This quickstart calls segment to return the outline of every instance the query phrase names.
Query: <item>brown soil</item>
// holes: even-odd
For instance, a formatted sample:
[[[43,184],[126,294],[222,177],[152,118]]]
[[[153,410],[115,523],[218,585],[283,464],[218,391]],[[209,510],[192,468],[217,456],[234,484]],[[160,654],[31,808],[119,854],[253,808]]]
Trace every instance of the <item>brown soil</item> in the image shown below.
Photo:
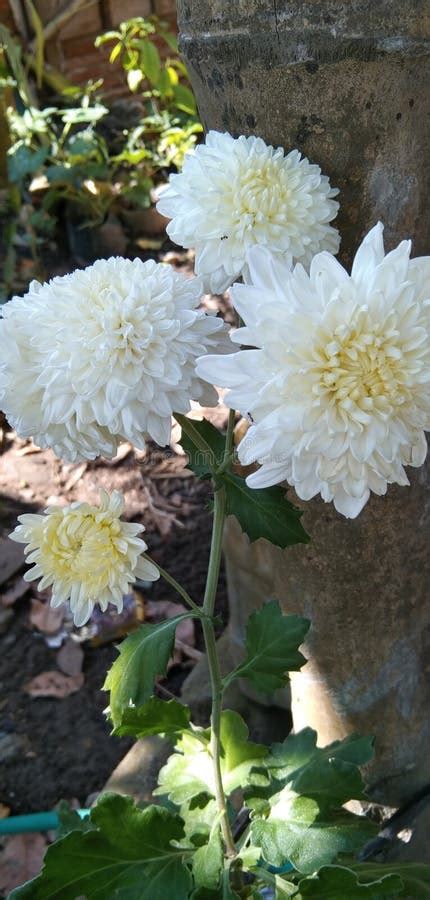
[[[5,625],[0,623],[0,757],[2,745],[6,748],[0,774],[0,803],[10,808],[12,814],[50,809],[62,798],[85,804],[89,795],[100,790],[131,742],[112,737],[103,712],[107,704],[107,695],[101,690],[106,672],[116,655],[114,643],[96,646],[84,641],[83,686],[75,693],[62,699],[28,696],[23,687],[36,675],[57,668],[58,649],[47,647],[45,635],[33,627],[29,618],[32,591],[11,606],[13,613]],[[186,460],[173,449],[163,450],[150,445],[145,455],[123,447],[121,459],[70,466],[58,461],[50,451],[36,452],[27,444],[9,435],[6,448],[0,458],[0,537],[6,535],[15,524],[17,515],[30,509],[39,510],[50,503],[78,500],[97,501],[99,487],[121,490],[127,498],[127,517],[145,522],[147,543],[154,558],[184,584],[195,599],[201,599],[209,550],[210,516],[207,504],[209,487],[185,471]],[[174,666],[160,686],[161,695],[167,691],[177,692],[192,662],[184,657],[182,664]],[[181,600],[160,580],[147,593],[148,600]],[[0,585],[1,595],[22,576],[16,570],[6,584]],[[224,582],[221,578],[218,607],[222,611],[224,604]],[[4,555],[3,569],[8,566],[7,548],[12,542],[4,541],[1,551]],[[197,647],[201,646],[201,637],[196,634]]]

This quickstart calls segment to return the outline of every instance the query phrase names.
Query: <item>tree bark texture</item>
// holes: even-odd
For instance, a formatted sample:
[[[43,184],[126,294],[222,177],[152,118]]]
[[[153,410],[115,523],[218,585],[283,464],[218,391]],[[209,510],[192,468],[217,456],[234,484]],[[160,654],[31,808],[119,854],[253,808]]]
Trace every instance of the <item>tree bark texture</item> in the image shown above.
[[[413,238],[414,255],[429,253],[430,233],[430,0],[289,0],[177,0],[180,39],[205,127],[241,134],[257,133],[269,143],[302,150],[340,189],[341,211],[337,223],[342,235],[341,260],[348,265],[361,237],[379,218],[384,222],[387,249],[406,237]],[[430,662],[430,470],[409,470],[411,488],[390,487],[385,498],[372,497],[358,520],[347,521],[319,499],[306,503],[303,521],[312,537],[312,544],[281,551],[262,540],[251,546],[234,521],[229,519],[226,538],[233,641],[241,641],[249,611],[272,595],[277,597],[286,612],[298,612],[310,618],[312,625],[305,651],[310,660],[303,671],[292,678],[292,703],[295,729],[309,723],[318,730],[320,743],[331,741],[353,730],[376,735],[376,760],[368,767],[367,778],[375,799],[397,805],[430,783]]]

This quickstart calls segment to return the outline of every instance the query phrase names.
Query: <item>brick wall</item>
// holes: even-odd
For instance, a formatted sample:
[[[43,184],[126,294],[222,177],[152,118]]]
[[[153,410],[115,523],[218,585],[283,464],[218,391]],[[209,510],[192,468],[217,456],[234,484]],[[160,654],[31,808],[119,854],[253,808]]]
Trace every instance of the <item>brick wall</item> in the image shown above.
[[[115,27],[122,21],[135,16],[147,16],[154,14],[169,22],[172,30],[176,31],[176,0],[87,0],[83,7],[74,14],[45,46],[46,60],[66,76],[73,83],[81,84],[90,79],[104,78],[104,89],[108,97],[127,93],[124,74],[120,65],[109,64],[109,55],[112,45],[96,49],[94,45],[95,38],[104,31]],[[64,6],[64,0],[35,0],[35,4],[43,22],[48,23]],[[9,3],[5,0],[0,0],[0,21],[17,32],[21,29],[19,23],[14,22]]]

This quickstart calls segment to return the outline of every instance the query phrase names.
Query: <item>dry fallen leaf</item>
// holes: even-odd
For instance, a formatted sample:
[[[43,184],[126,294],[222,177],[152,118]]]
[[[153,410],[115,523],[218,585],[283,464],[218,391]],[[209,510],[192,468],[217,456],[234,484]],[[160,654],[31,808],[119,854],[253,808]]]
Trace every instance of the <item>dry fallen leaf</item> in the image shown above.
[[[155,465],[151,470],[151,478],[160,480],[161,479],[170,479],[187,478],[192,477],[193,474],[186,468],[187,464],[187,461],[184,456],[168,457]]]
[[[226,428],[229,415],[229,410],[223,402],[223,395],[225,391],[219,391],[220,397],[218,405],[214,407],[205,407],[197,405],[194,407],[188,415],[188,418],[195,420],[202,420],[203,418],[207,420],[215,427],[219,429],[224,429]]]
[[[49,506],[63,506],[67,505],[67,501],[65,497],[57,494],[52,494],[47,498],[46,505]]]
[[[66,610],[65,606],[54,608],[50,606],[49,602],[45,602],[36,598],[32,598],[31,602],[30,621],[33,626],[45,634],[52,635],[56,634],[59,630],[62,624]]]
[[[104,466],[110,468],[118,466],[122,461],[128,457],[133,450],[133,447],[130,443],[126,442],[119,445],[118,451],[116,455],[113,459],[109,460],[103,460]]]
[[[126,635],[143,621],[145,617],[145,601],[139,590],[123,596],[123,611],[119,614],[116,608],[110,604],[106,612],[102,612],[99,607],[95,607],[90,620],[80,631],[81,635],[90,640],[91,646],[97,646],[117,640]]]
[[[155,525],[162,537],[166,536],[170,533],[171,529],[174,524],[183,527],[183,523],[177,519],[175,514],[172,512],[168,502],[162,497],[152,484],[150,490],[146,484],[143,488],[143,492],[145,499],[146,506]],[[160,508],[164,505],[165,509]]]
[[[193,646],[190,645],[177,638],[176,637],[175,644],[176,649],[182,651],[182,653],[197,662],[204,656],[204,653]]]
[[[56,661],[59,668],[65,675],[76,676],[81,673],[84,655],[81,645],[76,641],[70,638],[63,644],[56,657]]]
[[[147,250],[159,250],[163,243],[163,239],[139,238],[134,241],[140,249]]]
[[[7,894],[16,887],[33,878],[40,872],[47,844],[45,837],[38,832],[9,836],[0,855],[0,893]]]
[[[16,455],[20,457],[33,454],[37,454],[43,452],[41,448],[38,447],[32,443],[30,443],[20,448],[16,451]]]
[[[69,491],[78,483],[85,472],[88,466],[88,462],[83,462],[76,467],[72,472],[64,485],[64,491],[67,492]]]
[[[53,697],[62,699],[80,690],[84,683],[84,677],[82,673],[73,676],[69,676],[57,670],[52,670],[41,673],[24,685],[24,691],[32,697]]]

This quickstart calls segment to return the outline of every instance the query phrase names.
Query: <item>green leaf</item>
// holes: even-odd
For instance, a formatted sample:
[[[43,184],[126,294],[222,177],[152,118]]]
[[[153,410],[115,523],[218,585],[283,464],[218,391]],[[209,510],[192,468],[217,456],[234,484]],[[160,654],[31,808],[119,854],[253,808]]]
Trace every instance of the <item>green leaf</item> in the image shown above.
[[[208,843],[196,850],[193,856],[192,869],[196,888],[203,888],[216,889],[220,882],[221,875],[223,868],[224,856],[220,829],[219,825],[215,825],[211,832]]]
[[[99,146],[96,136],[90,131],[83,131],[71,137],[67,143],[67,151],[71,156],[78,157],[85,157],[85,158],[99,152]]]
[[[159,78],[157,84],[157,88],[160,93],[163,98],[171,93],[171,83],[168,70],[165,68],[161,69]]]
[[[224,900],[224,895],[221,891],[221,889],[208,890],[207,888],[196,888],[190,896],[190,900]],[[236,894],[234,900],[236,900]]]
[[[143,810],[136,807],[131,799],[117,795],[104,795],[90,814],[95,829],[83,833],[75,831],[48,847],[42,873],[35,879],[11,892],[9,900],[59,900],[75,900],[83,895],[87,900],[109,900],[113,897],[128,899],[136,896],[141,900],[162,900],[171,895],[171,886],[175,885],[175,900],[187,900],[191,886],[191,876],[183,860],[188,854],[171,843],[183,840],[183,827],[180,818],[162,807],[150,806]]]
[[[254,785],[244,790],[244,794],[246,806],[251,813],[251,818],[260,817],[265,817],[269,815],[271,809],[270,804],[271,797],[279,790],[279,784],[277,787],[268,779],[265,784],[257,786]]]
[[[161,63],[158,51],[154,44],[149,40],[141,40],[139,44],[141,56],[141,65],[144,72],[150,82],[154,86],[156,85],[160,74]]]
[[[248,620],[246,630],[246,659],[226,678],[228,682],[237,677],[246,677],[260,690],[271,693],[286,684],[289,671],[298,671],[306,662],[305,658],[297,649],[302,643],[310,625],[309,620],[293,615],[284,616],[278,602],[274,600],[267,603],[260,609],[254,612]]]
[[[241,900],[238,894],[231,890],[229,883],[226,882],[217,888],[213,889],[209,889],[206,887],[195,889],[190,896],[190,900]],[[246,893],[247,900],[252,897],[250,893]],[[224,875],[228,874],[226,869]],[[260,895],[257,900],[261,900]]]
[[[219,479],[225,484],[227,495],[227,514],[235,515],[242,529],[248,536],[252,542],[260,538],[265,538],[271,543],[282,548],[299,543],[308,543],[310,539],[300,522],[302,511],[293,506],[285,497],[285,491],[277,486],[260,489],[249,488],[243,478],[226,471]]]
[[[173,93],[176,107],[180,110],[190,115],[197,115],[197,109],[194,96],[191,90],[180,83],[179,83],[173,87]]]
[[[302,542],[308,542],[309,538],[300,522],[302,511],[293,506],[286,498],[284,490],[277,486],[264,489],[250,489],[243,478],[230,472],[226,471],[216,476],[217,484],[225,486],[227,501],[227,514],[236,516],[242,529],[252,541],[263,538],[278,546],[283,547]],[[201,421],[187,420],[187,429],[192,428],[197,434],[197,444],[199,439],[209,447],[208,451],[198,448],[189,433],[183,427],[181,443],[189,459],[189,467],[198,477],[205,479],[215,475],[223,460],[225,438],[212,424],[205,420]],[[178,416],[179,423],[182,417]]]
[[[224,435],[208,421],[204,419],[202,421],[188,420],[189,425],[208,446],[209,450],[206,452],[197,448],[188,433],[183,429],[180,442],[188,457],[188,467],[199,477],[203,479],[210,478],[215,472],[223,460],[224,453],[225,439]]]
[[[216,801],[205,794],[201,794],[180,805],[180,815],[184,822],[184,826],[185,836],[197,846],[201,846],[208,841],[213,824],[218,812]]]
[[[261,848],[249,845],[241,849],[238,853],[238,857],[241,861],[244,869],[248,870],[252,868],[256,867],[261,857]]]
[[[173,33],[166,31],[162,35],[169,47],[174,53],[178,53],[178,41],[176,37]]]
[[[285,900],[296,895],[297,893],[297,885],[291,882],[286,880],[279,875],[275,875],[274,879],[275,881],[275,900]]]
[[[337,866],[324,866],[315,876],[299,881],[300,897],[318,900],[322,897],[326,900],[359,900],[367,898],[371,900],[378,900],[383,897],[395,898],[404,895],[403,890],[403,881],[398,875],[390,873],[390,864],[377,866],[378,874],[370,880],[362,878],[355,872],[348,868]],[[421,895],[413,893],[414,900]]]
[[[221,766],[224,788],[228,795],[238,788],[242,788],[251,783],[258,783],[259,779],[258,775],[254,775],[252,770],[261,766],[261,761],[267,757],[267,746],[249,741],[249,730],[241,716],[235,712],[226,710],[222,713],[221,722]]]
[[[430,896],[430,865],[421,863],[409,862],[404,863],[390,862],[384,864],[368,862],[351,865],[348,868],[354,872],[360,882],[367,882],[381,877],[385,872],[398,877],[403,881],[403,887],[398,896],[416,900],[429,900]]]
[[[91,824],[89,816],[81,817],[75,809],[73,809],[67,801],[62,800],[56,805],[56,810],[59,820],[59,824],[56,830],[57,838],[60,838],[73,831],[78,831],[85,832],[95,827]]]
[[[210,756],[208,751],[209,745],[209,730],[197,729],[193,732],[185,732],[176,745],[175,751],[169,758],[165,766],[160,770],[158,782],[159,786],[154,792],[154,796],[167,794],[172,803],[180,805],[202,794],[215,795]]]
[[[51,165],[46,168],[45,174],[48,180],[51,184],[66,183],[64,184],[78,185],[81,180],[78,167],[61,165]]]
[[[339,853],[351,853],[363,845],[376,832],[376,826],[365,817],[353,815],[342,808],[347,800],[364,798],[363,783],[357,763],[366,764],[373,754],[372,739],[352,735],[325,748],[316,747],[317,734],[309,728],[296,735],[290,735],[284,743],[274,745],[264,764],[269,772],[276,780],[271,795],[264,800],[257,797],[257,814],[267,813],[267,801],[271,807],[267,819],[255,818],[252,828],[253,843],[259,845],[267,862],[277,866],[289,859],[299,871],[307,873],[333,861]],[[270,788],[262,792],[270,795]]]
[[[10,181],[15,183],[21,181],[28,175],[33,174],[42,166],[48,155],[48,148],[44,147],[37,150],[33,150],[24,144],[20,144],[8,152],[7,157],[8,174]]]
[[[359,799],[363,798],[363,781],[357,766],[366,764],[373,756],[373,739],[353,734],[340,741],[336,741],[324,748],[316,747],[317,733],[308,727],[297,734],[292,734],[281,744],[274,744],[265,764],[279,782],[290,787],[296,793],[316,798],[330,805],[341,804],[352,798]]]
[[[276,874],[269,871],[259,868],[253,871],[258,883],[263,887],[270,885],[271,891],[270,896],[275,898],[275,900],[285,900],[293,896],[297,896],[297,885]]]
[[[122,65],[124,70],[127,71],[131,69],[135,69],[139,67],[139,55],[137,51],[133,49],[132,45],[130,43],[124,51],[122,58]]]
[[[50,237],[54,234],[56,226],[56,219],[50,215],[42,207],[30,215],[30,222],[36,233],[44,237]]]
[[[171,735],[184,730],[188,728],[190,720],[190,711],[187,707],[173,699],[169,701],[162,700],[156,697],[152,697],[142,706],[125,708],[120,722],[112,732],[117,736],[133,736],[137,738],[163,733]]]
[[[119,655],[108,672],[103,689],[110,692],[110,713],[115,728],[120,726],[125,709],[131,705],[141,706],[152,696],[156,677],[164,675],[173,649],[175,630],[180,621],[193,614],[183,614],[153,625],[143,624],[119,645]]]
[[[160,772],[159,785],[154,794],[161,795],[168,794],[170,800],[179,805],[201,794],[215,795],[215,788],[211,756],[209,751],[210,729],[195,729],[184,734],[179,741],[174,752]],[[233,711],[225,710],[221,716],[221,767],[225,792],[227,796],[239,787],[244,787],[254,781],[258,781],[258,774],[254,774],[252,770],[261,766],[261,760],[267,756],[267,747],[248,741],[248,729],[241,717]]]
[[[219,889],[211,890],[206,889],[208,888],[196,888],[190,896],[190,900],[223,900],[223,896]]]
[[[364,817],[354,815],[341,808],[336,810],[322,806],[313,798],[297,795],[286,787],[278,796],[267,820],[255,819],[251,825],[252,842],[261,847],[264,858],[272,865],[282,866],[288,859],[300,873],[311,873],[321,866],[329,864],[341,853],[353,853],[375,834],[377,830],[376,826]]]

